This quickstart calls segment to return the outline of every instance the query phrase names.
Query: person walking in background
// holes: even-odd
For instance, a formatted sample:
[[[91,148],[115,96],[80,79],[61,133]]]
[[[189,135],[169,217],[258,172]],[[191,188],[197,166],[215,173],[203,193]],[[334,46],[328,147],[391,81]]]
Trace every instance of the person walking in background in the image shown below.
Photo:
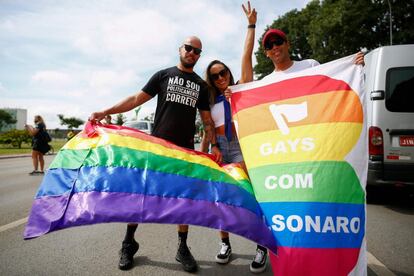
[[[243,158],[233,122],[232,123],[230,106],[229,102],[225,99],[224,92],[229,86],[235,84],[233,76],[227,65],[220,61],[214,60],[207,66],[205,79],[211,88],[210,91],[210,101],[211,113],[215,126],[216,139],[217,143],[211,144],[211,148],[216,148],[220,150],[222,154],[222,160],[224,164],[236,163],[240,164],[247,174],[247,170]],[[251,8],[250,1],[246,7],[242,5],[243,10],[246,15],[248,22],[247,31],[242,58],[241,76],[238,82],[239,84],[253,81],[252,55],[254,46],[255,32],[255,26],[257,19],[257,15],[256,10]],[[222,264],[227,264],[231,258],[232,250],[228,232],[220,231],[221,242],[219,252],[215,258],[217,263]],[[267,249],[261,245],[257,245],[256,254],[250,266],[251,273],[257,273],[263,272],[266,268],[267,258]],[[201,150],[207,153],[209,145],[208,140],[203,138],[201,145]]]
[[[32,137],[32,153],[33,171],[29,173],[31,175],[44,174],[44,154],[50,150],[50,147],[48,143],[48,138],[47,140],[48,135],[46,132],[46,126],[43,119],[39,114],[34,117],[34,122],[35,126],[34,127],[30,125],[25,125],[26,129]],[[40,164],[40,170],[38,169]]]
[[[179,146],[194,150],[194,141],[196,110],[198,109],[206,131],[215,144],[214,124],[211,118],[208,96],[207,84],[193,71],[202,51],[202,44],[199,38],[190,35],[179,47],[179,54],[180,60],[178,65],[156,72],[141,91],[127,98],[110,108],[99,112],[92,113],[89,119],[93,121],[99,121],[109,114],[123,113],[143,104],[155,96],[158,95],[154,124],[152,132],[153,136],[165,139]],[[129,223],[120,253],[119,269],[124,270],[132,268],[134,254],[138,251],[139,245],[134,239],[137,223]],[[184,271],[193,272],[197,270],[197,264],[187,245],[188,225],[178,225],[178,248],[175,259],[182,264]],[[220,159],[220,151],[216,151],[217,159]]]

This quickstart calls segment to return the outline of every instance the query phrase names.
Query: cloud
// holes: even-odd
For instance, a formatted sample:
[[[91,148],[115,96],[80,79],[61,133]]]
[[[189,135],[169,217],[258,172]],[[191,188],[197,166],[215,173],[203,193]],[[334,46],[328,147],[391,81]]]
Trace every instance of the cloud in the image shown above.
[[[6,89],[0,81],[0,94],[6,93]]]
[[[60,127],[56,114],[62,113],[66,116],[74,116],[86,120],[90,113],[109,107],[142,88],[151,75],[158,70],[178,63],[178,48],[187,35],[198,35],[203,43],[203,53],[195,69],[201,75],[210,61],[217,58],[223,61],[232,69],[235,78],[239,77],[241,56],[247,23],[239,1],[229,0],[215,1],[189,0],[144,0],[140,1],[130,0],[119,1],[115,0],[65,1],[37,0],[39,1],[0,1],[0,58],[2,62],[0,69],[0,93],[5,94],[0,105],[28,109],[29,122],[35,114],[43,114],[49,127]],[[280,14],[295,7],[299,9],[305,6],[308,0],[293,0],[291,1],[252,1],[252,5],[258,9],[258,20],[256,32],[256,40],[261,35],[266,25],[270,24]],[[152,100],[141,109],[139,118],[142,118],[155,111],[156,100]],[[134,115],[132,111],[126,114],[129,119]]]
[[[31,81],[36,84],[36,83],[39,84],[47,86],[52,86],[52,87],[69,85],[72,81],[71,77],[67,74],[63,72],[49,70],[47,71],[41,71],[37,72],[31,77]]]
[[[90,78],[90,82],[89,83],[91,88],[96,90],[123,87],[130,84],[136,83],[136,79],[135,72],[132,70],[123,71],[103,70],[92,71]]]

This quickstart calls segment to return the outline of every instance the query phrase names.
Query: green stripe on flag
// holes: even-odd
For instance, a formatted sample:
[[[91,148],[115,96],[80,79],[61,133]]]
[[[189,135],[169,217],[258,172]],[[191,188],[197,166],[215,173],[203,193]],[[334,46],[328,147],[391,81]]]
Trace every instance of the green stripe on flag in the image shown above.
[[[308,162],[277,164],[259,167],[249,170],[249,175],[254,186],[254,190],[256,198],[259,202],[289,202],[293,201],[304,202],[322,202],[345,203],[356,203],[361,204],[365,202],[365,194],[353,169],[347,162],[327,161],[319,162]]]
[[[251,194],[253,194],[252,186],[248,180],[236,180],[225,172],[207,166],[160,155],[145,151],[134,150],[129,148],[108,145],[106,146],[83,150],[76,150],[64,149],[60,151],[49,168],[59,168],[74,169],[78,168],[82,165],[92,167],[96,166],[115,167],[137,168],[142,169],[146,168],[153,171],[180,175],[217,182],[222,182],[236,185],[244,189]]]
[[[87,158],[90,149],[77,150],[73,150],[61,149],[53,160],[53,161],[49,167],[49,169],[58,168],[73,169],[77,169],[81,167],[84,163],[86,157]]]

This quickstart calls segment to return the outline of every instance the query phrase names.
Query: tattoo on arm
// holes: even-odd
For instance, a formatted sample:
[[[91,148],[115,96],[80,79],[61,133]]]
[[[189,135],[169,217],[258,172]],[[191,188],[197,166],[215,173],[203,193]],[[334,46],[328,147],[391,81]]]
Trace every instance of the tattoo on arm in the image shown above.
[[[203,122],[204,124],[205,135],[208,142],[213,143],[215,142],[215,137],[214,124],[212,120],[210,119],[211,120],[206,120]]]

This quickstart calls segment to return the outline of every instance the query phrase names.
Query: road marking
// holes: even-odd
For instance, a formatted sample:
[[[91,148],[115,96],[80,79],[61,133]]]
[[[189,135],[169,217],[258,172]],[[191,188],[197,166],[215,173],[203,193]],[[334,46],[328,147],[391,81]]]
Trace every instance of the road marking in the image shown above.
[[[367,264],[370,269],[378,276],[397,276],[392,272],[382,263],[373,255],[368,251],[367,252]],[[27,222],[28,221],[28,217],[24,217],[26,218],[21,219],[5,225],[1,226],[0,227],[0,233],[8,230],[21,225]]]
[[[367,250],[367,260],[368,266],[376,275],[381,276],[397,276],[392,272],[382,263],[373,255],[369,252]]]
[[[0,233],[10,229],[21,225],[22,224],[26,223],[28,221],[28,217],[24,217],[26,218],[21,219],[5,225],[1,226],[0,227]]]

